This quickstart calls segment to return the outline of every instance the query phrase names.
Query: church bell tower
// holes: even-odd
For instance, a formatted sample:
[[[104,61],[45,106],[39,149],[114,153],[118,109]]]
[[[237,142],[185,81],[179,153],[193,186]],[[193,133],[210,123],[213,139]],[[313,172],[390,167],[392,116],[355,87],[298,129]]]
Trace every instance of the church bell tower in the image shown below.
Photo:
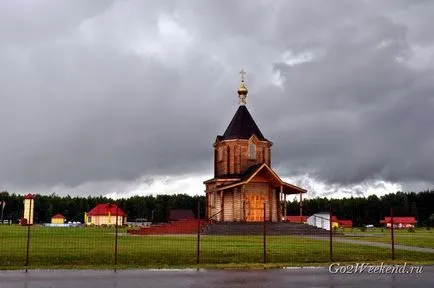
[[[269,167],[271,164],[271,150],[272,142],[266,139],[261,132],[253,119],[246,106],[248,90],[245,83],[244,78],[245,73],[242,69],[241,73],[241,82],[238,90],[239,106],[236,112],[223,135],[217,136],[214,145],[215,160],[214,173],[214,177],[232,177],[239,176],[245,173],[250,167],[259,165],[265,162]]]

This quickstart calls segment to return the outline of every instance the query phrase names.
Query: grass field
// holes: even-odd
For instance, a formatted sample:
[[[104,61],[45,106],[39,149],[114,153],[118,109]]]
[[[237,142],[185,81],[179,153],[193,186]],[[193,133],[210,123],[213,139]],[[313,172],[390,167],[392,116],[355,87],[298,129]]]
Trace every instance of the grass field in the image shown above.
[[[115,240],[113,228],[52,228],[33,226],[30,231],[29,268],[112,268],[114,263]],[[120,234],[118,238],[118,253],[117,262],[119,267],[131,268],[148,267],[160,268],[167,267],[196,267],[197,239],[195,235],[175,236],[129,236],[124,229],[119,229]],[[263,262],[263,236],[201,236],[200,249],[200,264],[207,267],[225,266],[232,267],[247,267]],[[329,242],[327,241],[297,236],[268,236],[266,249],[268,263],[273,263],[277,266],[323,264],[330,261]],[[27,227],[15,226],[0,226],[0,269],[22,268],[25,263],[27,236]],[[390,261],[391,257],[390,249],[343,243],[333,243],[333,261],[348,262],[368,261],[373,262]],[[396,260],[401,262],[406,261],[416,263],[434,263],[434,254],[405,251],[398,251]],[[426,241],[425,236],[420,239],[421,243]],[[417,239],[418,233],[413,233]],[[373,239],[372,235],[369,240]]]
[[[405,245],[409,246],[422,247],[434,248],[434,230],[428,230],[425,228],[416,228],[411,231],[404,229],[395,229],[394,234],[395,244]],[[359,228],[352,229],[346,229],[342,231],[347,235],[358,235],[350,238],[352,239],[363,240],[384,243],[391,243],[391,231],[387,229],[375,228],[368,229],[362,232]]]

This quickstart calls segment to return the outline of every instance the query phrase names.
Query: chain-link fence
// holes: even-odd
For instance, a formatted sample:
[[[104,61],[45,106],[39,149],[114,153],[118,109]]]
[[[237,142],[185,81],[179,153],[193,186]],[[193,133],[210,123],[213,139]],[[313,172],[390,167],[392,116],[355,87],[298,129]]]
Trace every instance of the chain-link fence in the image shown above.
[[[306,220],[271,222],[219,222],[218,213],[207,219],[201,219],[199,202],[194,217],[161,223],[148,224],[140,227],[129,227],[124,221],[116,205],[112,214],[100,219],[100,225],[90,221],[85,225],[46,225],[22,223],[22,225],[10,224],[0,225],[0,269],[65,268],[96,268],[101,269],[185,267],[234,266],[247,267],[251,265],[291,266],[316,265],[334,262],[413,262],[434,263],[434,232],[427,227],[415,227],[411,224],[406,223],[402,217],[394,217],[392,208],[389,216],[384,218],[383,227],[363,227],[353,228],[340,226],[332,211],[327,214],[313,215]],[[264,204],[264,220],[268,212]]]

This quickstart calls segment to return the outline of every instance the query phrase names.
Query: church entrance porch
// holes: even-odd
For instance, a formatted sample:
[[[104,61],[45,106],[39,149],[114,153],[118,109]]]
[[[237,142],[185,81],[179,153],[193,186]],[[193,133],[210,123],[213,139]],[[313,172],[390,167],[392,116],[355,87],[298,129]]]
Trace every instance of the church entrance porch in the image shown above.
[[[207,191],[207,217],[215,221],[244,222],[261,222],[265,221],[278,222],[282,220],[282,216],[286,216],[284,212],[287,205],[281,205],[286,202],[286,195],[290,194],[303,193],[302,189],[284,182],[277,176],[273,170],[264,163],[245,176],[243,180],[233,181],[220,181],[214,179],[207,183],[210,189]],[[224,183],[218,185],[220,182]]]
[[[238,187],[222,191],[217,191],[209,192],[207,196],[207,217],[215,221],[236,222],[254,222],[273,221],[279,221],[279,210],[280,206],[278,192],[262,183],[252,183],[252,185],[247,185],[247,187]]]

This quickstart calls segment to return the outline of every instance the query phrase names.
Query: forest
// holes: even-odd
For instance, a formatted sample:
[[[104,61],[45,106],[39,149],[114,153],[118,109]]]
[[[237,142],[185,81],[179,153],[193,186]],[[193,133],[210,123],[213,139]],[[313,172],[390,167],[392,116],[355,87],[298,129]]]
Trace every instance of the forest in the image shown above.
[[[60,213],[64,215],[68,221],[76,221],[83,222],[85,212],[89,212],[97,203],[116,203],[128,216],[128,221],[134,221],[140,218],[144,218],[155,223],[167,221],[169,209],[191,209],[197,215],[198,200],[200,204],[200,214],[202,219],[205,214],[205,196],[190,196],[186,194],[147,196],[137,196],[115,200],[101,196],[95,197],[90,196],[84,197],[59,196],[55,194],[49,195],[35,195],[35,223],[49,223],[53,215]],[[303,200],[303,215],[311,215],[315,213],[330,211],[340,219],[352,219],[354,227],[370,224],[378,226],[381,219],[390,215],[390,208],[394,209],[394,216],[415,216],[419,226],[434,226],[434,190],[418,192],[398,192],[382,196],[356,197],[338,199],[316,198]],[[6,202],[3,213],[3,220],[11,220],[16,224],[22,216],[24,195],[11,194],[5,191],[0,193],[0,201]],[[287,215],[299,215],[299,203],[296,197],[291,201],[287,201]]]

